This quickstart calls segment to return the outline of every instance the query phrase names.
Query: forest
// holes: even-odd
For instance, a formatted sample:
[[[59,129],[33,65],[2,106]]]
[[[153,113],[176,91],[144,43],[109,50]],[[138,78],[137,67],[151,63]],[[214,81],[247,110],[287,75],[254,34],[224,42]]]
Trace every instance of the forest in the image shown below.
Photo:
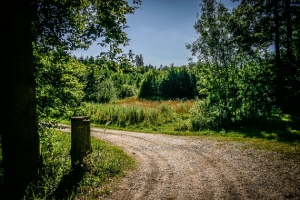
[[[156,132],[179,135],[200,135],[207,130],[214,134],[226,134],[233,131],[246,137],[256,137],[298,144],[300,140],[300,22],[300,0],[242,0],[236,8],[229,10],[221,2],[213,0],[201,0],[200,13],[195,22],[194,28],[198,38],[185,46],[197,60],[184,66],[162,66],[156,67],[144,64],[141,51],[136,56],[133,51],[121,52],[119,45],[128,43],[128,39],[123,30],[126,24],[125,14],[132,14],[137,7],[132,7],[120,0],[118,5],[109,0],[110,4],[94,3],[76,3],[56,1],[37,1],[39,10],[32,13],[42,19],[34,21],[34,33],[17,40],[15,45],[25,45],[18,49],[7,46],[8,52],[5,56],[10,59],[3,62],[7,69],[19,64],[6,64],[14,60],[13,53],[17,56],[29,49],[29,62],[33,69],[23,70],[13,79],[5,74],[10,75],[20,68],[14,68],[8,74],[3,72],[4,82],[16,84],[5,88],[3,92],[15,91],[21,98],[27,94],[16,92],[18,88],[23,88],[20,76],[34,77],[33,86],[35,93],[28,92],[32,98],[29,102],[36,102],[35,114],[31,115],[32,111],[23,111],[30,113],[19,118],[31,117],[32,122],[26,121],[19,124],[40,124],[35,127],[27,126],[28,133],[22,129],[14,129],[16,134],[20,132],[20,136],[16,137],[5,134],[9,128],[17,126],[10,121],[18,114],[7,109],[19,104],[20,98],[15,99],[16,94],[8,95],[3,110],[4,115],[3,120],[7,126],[1,129],[3,164],[4,181],[16,176],[8,167],[19,163],[9,163],[9,148],[12,142],[25,137],[36,138],[27,143],[36,149],[41,142],[44,162],[54,154],[50,152],[54,144],[55,133],[50,134],[48,129],[53,127],[58,123],[69,121],[72,116],[88,116],[95,126],[127,130]],[[105,38],[102,45],[110,45],[109,52],[100,52],[99,56],[77,57],[71,55],[72,50],[79,48],[88,48],[92,41],[101,36]],[[110,18],[104,18],[101,12],[102,8],[111,11]],[[25,40],[31,40],[33,35],[35,39],[35,43],[21,42]],[[38,169],[38,161],[31,168]],[[25,172],[32,176],[32,169]],[[19,30],[12,29],[8,35]],[[17,24],[22,24],[14,15]],[[67,5],[71,10],[63,8]],[[21,104],[15,110],[20,110]],[[40,156],[36,154],[33,160]],[[9,184],[15,183],[8,180]],[[53,190],[50,195],[54,195]]]

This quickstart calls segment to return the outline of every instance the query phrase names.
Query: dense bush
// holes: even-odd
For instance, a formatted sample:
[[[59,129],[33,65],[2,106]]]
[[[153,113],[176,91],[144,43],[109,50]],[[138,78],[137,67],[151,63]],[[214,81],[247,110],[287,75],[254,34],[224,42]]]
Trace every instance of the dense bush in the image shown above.
[[[161,96],[164,98],[169,99],[169,98],[173,99],[178,98],[182,99],[186,98],[190,99],[194,98],[197,94],[196,87],[196,79],[195,75],[190,73],[186,67],[176,68],[173,67],[168,70],[167,71],[167,75],[163,77],[162,81],[160,83]]]
[[[158,98],[161,96],[160,85],[161,78],[161,74],[159,71],[152,69],[144,75],[143,80],[142,80],[138,95],[139,98]]]
[[[119,88],[119,92],[118,97],[123,99],[127,97],[129,97],[136,96],[137,94],[137,92],[134,86],[126,84],[124,84]]]
[[[268,116],[274,108],[274,78],[275,74],[270,61],[272,57],[265,49],[252,49],[250,53],[243,50],[232,35],[229,25],[229,20],[231,16],[230,11],[220,2],[213,0],[204,0],[200,5],[201,13],[194,27],[199,37],[193,42],[187,46],[198,59],[196,76],[199,77],[197,83],[199,94],[203,100],[198,102],[191,112],[193,116],[193,123],[197,129],[212,128],[230,128],[235,124],[242,121],[250,119],[257,119]]]
[[[161,71],[153,69],[145,74],[141,84],[138,96],[139,98],[154,99],[152,98],[159,99],[174,99],[178,98],[181,99],[191,99],[197,96],[196,84],[197,80],[195,75],[190,72],[186,67],[172,67]]]
[[[229,73],[226,76],[214,77],[213,74],[216,69],[213,65],[207,66],[204,64],[199,64],[199,70],[198,75],[202,77],[198,82],[199,92],[203,99],[197,101],[197,102],[191,111],[192,119],[195,129],[220,128],[229,128],[242,121],[247,121],[250,119],[254,120],[268,117],[274,109],[274,100],[272,94],[272,87],[270,79],[272,79],[272,75],[266,65],[265,68],[254,63],[248,63],[240,67],[231,66]],[[269,79],[261,78],[267,75],[268,73]],[[219,71],[219,73],[225,73],[225,71]]]

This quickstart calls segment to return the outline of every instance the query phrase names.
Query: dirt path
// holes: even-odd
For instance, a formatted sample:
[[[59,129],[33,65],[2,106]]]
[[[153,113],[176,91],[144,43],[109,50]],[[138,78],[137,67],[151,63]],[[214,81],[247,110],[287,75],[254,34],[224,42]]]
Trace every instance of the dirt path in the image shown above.
[[[201,199],[293,199],[300,199],[300,169],[299,162],[286,159],[280,154],[251,149],[242,148],[243,144],[231,142],[220,142],[206,139],[187,137],[180,137],[164,135],[127,132],[121,131],[104,130],[93,128],[92,135],[97,138],[108,141],[113,144],[121,147],[136,158],[138,166],[136,171],[132,172],[125,177],[110,196],[103,197],[103,199],[126,200],[143,199],[141,200],[168,199],[180,199],[184,200]]]

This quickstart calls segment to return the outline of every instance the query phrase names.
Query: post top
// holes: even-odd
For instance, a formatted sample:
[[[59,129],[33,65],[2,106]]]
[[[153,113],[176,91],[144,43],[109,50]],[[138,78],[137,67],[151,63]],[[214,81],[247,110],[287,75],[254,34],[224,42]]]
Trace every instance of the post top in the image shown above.
[[[89,120],[88,116],[73,116],[75,117],[71,117],[71,120]]]

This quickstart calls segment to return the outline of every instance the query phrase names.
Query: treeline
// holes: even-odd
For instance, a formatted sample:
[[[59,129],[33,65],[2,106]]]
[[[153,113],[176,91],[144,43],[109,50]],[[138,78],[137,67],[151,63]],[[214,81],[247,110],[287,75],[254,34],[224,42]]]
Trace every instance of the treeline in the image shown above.
[[[196,84],[197,80],[195,74],[191,71],[190,67],[182,66],[181,67],[167,66],[157,69],[151,65],[141,66],[134,66],[134,62],[130,62],[125,59],[112,61],[103,56],[95,58],[93,56],[84,58],[82,57],[78,58],[67,55],[61,56],[59,60],[56,59],[55,51],[47,54],[36,54],[38,66],[36,71],[38,109],[42,116],[46,116],[59,117],[63,115],[70,116],[81,113],[80,106],[83,102],[106,103],[111,101],[128,97],[137,96],[138,98],[156,100],[161,99],[194,99],[197,95]]]
[[[128,97],[135,96],[146,99],[174,99],[178,98],[183,99],[192,99],[197,96],[196,85],[196,77],[189,69],[189,67],[183,66],[179,67],[167,66],[157,69],[150,64],[145,66],[139,65],[134,66],[129,64],[125,69],[123,65],[116,62],[108,61],[103,58],[95,59],[92,57],[86,57],[85,59],[81,57],[79,60],[87,66],[85,77],[82,79],[86,84],[84,91],[86,95],[84,99],[87,102],[93,102],[104,103],[116,99],[122,99]],[[138,61],[139,63],[144,61]]]

